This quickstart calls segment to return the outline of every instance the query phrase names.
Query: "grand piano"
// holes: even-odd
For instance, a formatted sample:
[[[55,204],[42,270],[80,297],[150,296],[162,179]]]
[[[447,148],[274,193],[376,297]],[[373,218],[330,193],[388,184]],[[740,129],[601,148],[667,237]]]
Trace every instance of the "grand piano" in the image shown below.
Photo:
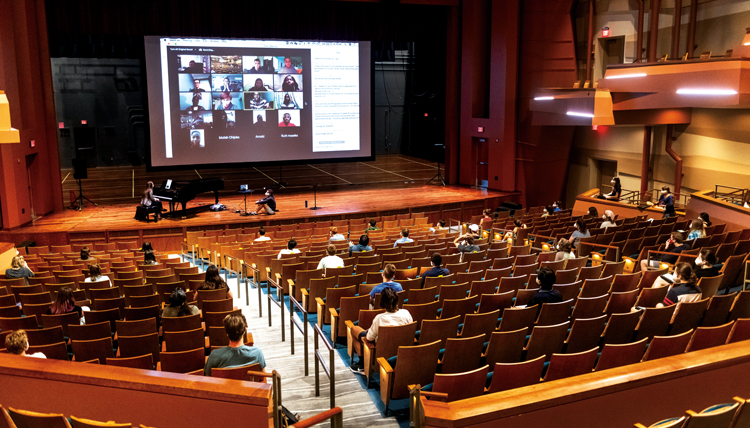
[[[163,201],[169,202],[170,213],[174,213],[175,204],[182,204],[182,211],[179,213],[184,216],[187,202],[194,199],[200,193],[214,192],[216,204],[219,204],[219,199],[218,192],[224,189],[224,182],[223,178],[208,178],[189,181],[181,181],[165,180],[160,187],[154,189],[153,194],[155,199]]]

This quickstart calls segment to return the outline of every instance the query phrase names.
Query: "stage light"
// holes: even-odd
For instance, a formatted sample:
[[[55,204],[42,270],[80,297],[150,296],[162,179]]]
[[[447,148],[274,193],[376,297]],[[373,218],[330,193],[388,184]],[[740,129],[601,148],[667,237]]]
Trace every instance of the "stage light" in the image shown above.
[[[554,96],[538,96],[540,97],[535,97],[534,100],[536,101],[553,100],[554,98]]]
[[[633,73],[631,74],[613,75],[605,77],[605,79],[616,79],[627,78],[644,77],[648,75],[645,73]]]
[[[712,89],[704,88],[706,89],[698,88],[681,88],[683,89],[678,89],[676,93],[682,95],[715,95],[719,96],[730,95],[736,95],[738,92],[732,89]]]
[[[609,27],[604,27],[602,30],[602,37],[605,38],[609,37],[610,35],[610,31]]]
[[[570,116],[584,117],[589,118],[594,118],[594,114],[581,112],[580,112],[569,111],[565,113]]]

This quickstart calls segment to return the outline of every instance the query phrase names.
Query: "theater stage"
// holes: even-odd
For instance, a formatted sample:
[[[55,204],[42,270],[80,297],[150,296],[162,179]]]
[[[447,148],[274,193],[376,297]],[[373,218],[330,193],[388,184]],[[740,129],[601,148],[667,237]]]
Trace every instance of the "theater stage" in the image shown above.
[[[133,220],[136,203],[93,206],[88,204],[81,212],[67,209],[62,212],[50,214],[28,225],[9,231],[0,231],[0,241],[18,244],[26,240],[35,241],[37,246],[77,243],[94,243],[149,240],[162,251],[178,251],[187,231],[206,229],[239,229],[243,227],[348,219],[410,213],[425,213],[433,223],[442,218],[468,221],[472,215],[479,215],[484,208],[495,208],[505,201],[512,201],[516,193],[477,189],[464,186],[442,186],[400,182],[375,185],[352,185],[341,188],[327,187],[317,191],[317,210],[311,210],[316,199],[312,189],[286,194],[282,188],[276,191],[278,213],[274,215],[240,216],[235,210],[244,210],[244,197],[236,193],[221,196],[220,200],[228,209],[219,213],[206,210],[215,201],[211,194],[201,195],[188,204],[189,215],[185,218],[175,217],[149,223]],[[248,210],[254,209],[252,202],[261,196],[257,194],[248,197]]]

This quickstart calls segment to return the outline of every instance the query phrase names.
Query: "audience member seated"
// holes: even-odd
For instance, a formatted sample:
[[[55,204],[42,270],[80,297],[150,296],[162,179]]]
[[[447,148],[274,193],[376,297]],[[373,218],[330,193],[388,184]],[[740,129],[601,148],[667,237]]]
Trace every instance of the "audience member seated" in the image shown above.
[[[695,274],[697,278],[710,277],[715,277],[719,275],[719,269],[714,266],[718,261],[715,254],[711,249],[703,248],[695,260],[695,264],[696,268],[693,273]]]
[[[39,352],[32,354],[25,354],[29,347],[27,335],[24,330],[19,329],[11,332],[5,339],[5,347],[8,352],[12,354],[23,356],[46,359],[46,357],[43,353]]]
[[[552,289],[556,281],[556,277],[555,272],[550,268],[546,266],[540,268],[536,280],[537,284],[540,286],[540,290],[529,300],[526,306],[530,307],[534,305],[540,305],[544,303],[557,303],[562,302],[562,297],[559,291]]]
[[[587,214],[592,218],[598,218],[599,216],[597,208],[592,206],[592,207],[589,208]]]
[[[265,236],[266,230],[264,226],[260,226],[259,231],[260,232],[258,232],[260,236],[253,241],[256,242],[270,241],[272,239],[269,237]]]
[[[502,239],[506,241],[510,239],[515,240],[517,236],[519,229],[524,229],[528,227],[527,225],[522,223],[520,219],[514,219],[513,223],[514,227],[512,231],[510,231],[506,232]]]
[[[159,264],[156,259],[155,253],[151,250],[147,250],[144,254],[144,264],[147,265],[157,265]]]
[[[436,252],[431,255],[431,262],[432,268],[426,271],[421,275],[422,281],[421,287],[423,288],[427,277],[435,277],[444,276],[450,274],[450,271],[442,266],[442,257],[440,253]]]
[[[67,287],[63,287],[58,290],[56,299],[48,309],[46,313],[52,315],[57,315],[75,312],[78,312],[79,317],[83,317],[83,308],[77,305],[71,288]]]
[[[572,252],[572,244],[566,238],[561,238],[558,242],[556,246],[557,252],[555,256],[555,261],[564,260],[575,257]]]
[[[181,288],[177,287],[171,294],[169,300],[169,305],[165,307],[162,312],[162,317],[179,317],[199,314],[201,312],[196,306],[187,304],[187,297],[185,291]]]
[[[278,254],[277,259],[281,259],[283,255],[296,254],[300,253],[300,250],[299,250],[295,248],[297,244],[296,239],[292,238],[288,241],[286,249],[281,249]]]
[[[702,296],[702,291],[697,285],[698,278],[696,277],[688,263],[678,263],[675,268],[675,276],[674,283],[670,288],[662,303],[656,305],[657,308],[682,303],[689,303],[699,301]]]
[[[491,209],[485,209],[483,212],[483,216],[479,224],[480,227],[483,227],[485,223],[492,223],[493,219],[492,215],[493,213]]]
[[[676,262],[678,258],[678,254],[689,248],[684,242],[682,233],[675,231],[671,232],[671,238],[666,242],[664,251],[676,254],[674,255],[663,254],[659,259],[654,259],[650,260],[644,259],[641,262],[641,270],[644,271],[649,267],[658,268],[661,262],[672,264]]]
[[[712,224],[711,220],[710,222],[709,214],[705,212],[701,212],[699,215],[698,219],[702,221],[704,224],[704,228],[710,227]]]
[[[359,243],[355,245],[351,242],[349,242],[349,257],[351,257],[353,252],[359,252],[372,251],[373,249],[369,244],[369,239],[368,235],[364,234],[359,237]]]
[[[550,206],[546,206],[543,208],[543,212],[541,216],[543,218],[549,217],[548,216],[553,212],[553,208]]]
[[[329,268],[337,268],[344,267],[343,259],[336,255],[336,247],[330,243],[326,248],[327,256],[323,257],[319,263],[316,269],[323,269],[323,274],[325,277],[326,269]]]
[[[414,242],[413,239],[409,238],[409,231],[407,228],[403,228],[400,234],[401,238],[395,241],[393,247],[395,248],[401,243],[410,243]]]
[[[30,285],[29,284],[28,278],[34,276],[34,274],[28,267],[22,255],[17,255],[13,257],[11,264],[11,268],[6,269],[5,274],[5,278],[8,279],[24,278],[26,285]]]
[[[555,201],[552,206],[553,210],[553,213],[556,213],[562,210],[562,205],[561,201]]]
[[[97,263],[89,265],[89,277],[85,278],[84,282],[102,282],[107,281],[109,287],[111,287],[112,283],[109,277],[101,274],[101,268]]]
[[[366,231],[376,231],[380,229],[375,225],[377,224],[376,220],[372,219],[369,220],[369,225]]]
[[[199,286],[198,290],[207,290],[226,289],[226,298],[233,299],[233,294],[229,289],[227,283],[221,278],[219,270],[215,264],[211,264],[207,267],[204,283]],[[197,301],[198,295],[197,289],[195,295],[194,293],[193,301]]]
[[[90,256],[90,249],[87,247],[83,247],[80,251],[80,260],[89,260]]]
[[[437,230],[441,230],[446,228],[446,222],[443,218],[436,223],[434,227],[429,229],[430,232],[434,234]]]
[[[395,265],[391,264],[387,264],[384,268],[381,274],[383,282],[372,289],[370,293],[370,306],[374,307],[375,298],[376,294],[382,293],[383,289],[389,288],[393,289],[398,292],[403,291],[402,286],[398,283],[392,281],[395,275],[396,269]]]
[[[603,216],[601,217],[605,220],[604,221],[600,226],[601,228],[616,227],[616,224],[614,220],[615,215],[614,214],[611,210],[605,210]]]
[[[211,368],[222,368],[237,367],[252,364],[259,363],[262,369],[266,367],[266,363],[262,351],[258,348],[254,346],[248,346],[244,344],[244,339],[247,329],[247,322],[245,316],[241,314],[230,314],[225,317],[223,322],[225,330],[229,338],[229,346],[217,349],[211,352],[206,363],[204,371],[204,376],[211,376]]]
[[[615,201],[619,201],[621,196],[622,188],[621,190],[620,178],[616,177],[611,180],[612,187],[610,193],[606,194],[601,194],[597,197],[600,199],[610,200]]]
[[[141,252],[154,251],[153,247],[150,241],[144,241],[141,248]]]
[[[384,326],[396,326],[408,324],[413,322],[411,314],[405,309],[398,309],[399,298],[396,292],[393,288],[387,287],[382,290],[381,295],[380,307],[386,311],[376,316],[373,320],[371,327],[367,330],[355,325],[351,332],[355,354],[359,359],[358,363],[354,361],[355,357],[353,354],[350,370],[355,373],[364,374],[364,370],[362,356],[363,341],[373,342],[377,342],[379,327]]]
[[[570,241],[573,248],[577,248],[577,245],[580,238],[589,237],[591,236],[586,224],[582,219],[578,219],[575,223],[576,230],[572,233],[568,240]]]
[[[464,253],[470,253],[480,251],[480,247],[474,244],[474,238],[469,234],[464,235],[460,235],[454,240],[454,244],[458,250],[462,254],[461,259]]]
[[[329,239],[329,244],[330,242],[339,241],[345,241],[346,237],[342,234],[338,233],[338,229],[335,225],[330,228],[329,234],[330,238]]]
[[[659,199],[656,206],[665,210],[666,211],[668,206],[674,206],[674,199],[671,193],[670,187],[664,185],[661,190]],[[647,204],[650,206],[655,206],[652,202],[648,201]]]
[[[703,219],[695,219],[690,223],[690,227],[688,236],[687,240],[693,240],[699,238],[705,237],[706,236]]]

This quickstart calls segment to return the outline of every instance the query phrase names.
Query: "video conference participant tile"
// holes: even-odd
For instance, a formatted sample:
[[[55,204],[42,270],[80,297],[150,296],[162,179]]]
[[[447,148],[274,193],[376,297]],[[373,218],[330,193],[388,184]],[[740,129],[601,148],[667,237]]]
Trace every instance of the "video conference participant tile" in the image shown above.
[[[188,111],[195,112],[207,110],[211,110],[211,95],[207,92],[197,93],[189,92],[179,93],[180,107],[180,111]]]
[[[239,110],[243,109],[243,92],[231,92],[225,91],[223,92],[212,92],[213,104],[213,110]]]
[[[245,95],[245,110],[274,109],[274,92],[246,92]]]

